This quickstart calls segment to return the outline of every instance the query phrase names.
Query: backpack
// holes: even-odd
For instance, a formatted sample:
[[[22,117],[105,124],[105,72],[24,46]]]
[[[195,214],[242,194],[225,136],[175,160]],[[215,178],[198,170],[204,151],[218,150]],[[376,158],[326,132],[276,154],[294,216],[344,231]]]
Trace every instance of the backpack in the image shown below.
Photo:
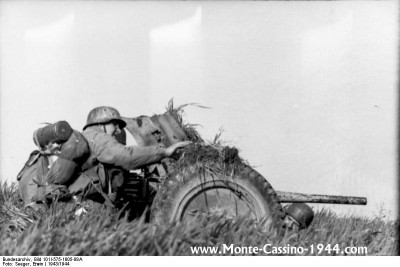
[[[27,161],[17,176],[17,180],[19,184],[19,195],[26,204],[39,201],[44,201],[46,197],[57,190],[67,192],[67,187],[79,173],[81,167],[88,156],[89,152],[89,148],[86,140],[80,132],[73,130],[68,139],[62,143],[56,143],[56,146],[47,146],[46,148],[39,146],[39,150],[34,150],[30,155]]]
[[[39,165],[38,162],[41,157],[43,157],[38,150],[34,150],[29,156],[28,160],[24,165],[22,169],[17,176],[17,180],[19,185],[18,190],[20,198],[24,200],[25,204],[30,203],[36,194],[38,189],[37,180],[38,180],[37,175],[37,169]]]

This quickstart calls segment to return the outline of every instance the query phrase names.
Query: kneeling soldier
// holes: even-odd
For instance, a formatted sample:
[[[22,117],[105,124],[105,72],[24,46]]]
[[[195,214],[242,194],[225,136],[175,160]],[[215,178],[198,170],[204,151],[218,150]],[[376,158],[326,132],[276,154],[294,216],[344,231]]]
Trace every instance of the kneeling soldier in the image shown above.
[[[118,142],[115,137],[127,124],[122,120],[119,112],[115,108],[104,106],[92,109],[88,115],[87,122],[83,129],[82,133],[88,143],[90,150],[90,156],[83,166],[83,171],[73,184],[69,185],[69,190],[72,194],[80,196],[83,199],[90,199],[99,202],[112,205],[118,199],[124,183],[124,177],[127,171],[137,169],[143,166],[157,162],[166,157],[173,155],[178,148],[185,146],[190,142],[179,142],[167,148],[159,146],[149,146],[145,147],[133,146],[126,146]]]

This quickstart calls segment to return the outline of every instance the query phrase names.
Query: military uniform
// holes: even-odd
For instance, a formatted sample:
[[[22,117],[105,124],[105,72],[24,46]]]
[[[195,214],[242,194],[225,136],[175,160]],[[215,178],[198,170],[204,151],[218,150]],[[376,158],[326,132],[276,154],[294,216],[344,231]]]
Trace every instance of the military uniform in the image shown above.
[[[126,146],[118,142],[114,136],[117,131],[122,129],[127,125],[116,109],[111,107],[101,106],[90,111],[82,134],[71,129],[72,133],[68,140],[62,144],[61,149],[44,155],[44,151],[34,151],[18,176],[21,196],[27,204],[31,202],[40,201],[48,195],[60,196],[59,192],[64,191],[68,197],[72,195],[79,196],[83,199],[91,199],[100,203],[105,202],[114,206],[113,202],[118,199],[124,185],[124,179],[129,171],[158,161],[165,157],[171,155],[178,148],[184,146],[185,142],[175,144],[166,149],[160,146],[150,146],[146,147]],[[58,159],[52,163],[53,156]],[[47,165],[51,165],[50,171]]]
[[[106,194],[114,201],[117,193],[122,189],[124,182],[124,178],[127,170],[137,169],[141,167],[158,161],[164,158],[164,148],[160,146],[149,146],[145,147],[133,146],[126,146],[121,144],[112,136],[104,132],[101,125],[94,125],[86,127],[82,133],[88,143],[90,151],[90,156],[84,164],[82,169],[84,170],[81,174],[69,187],[70,193],[74,195],[83,195],[91,199],[100,200],[105,197],[100,197],[98,192],[100,188]],[[93,185],[98,184],[98,189]]]
[[[84,130],[83,134],[88,142],[91,154],[89,158],[88,163],[97,161],[102,163],[109,164],[128,170],[136,169],[142,166],[159,161],[163,158],[164,147],[156,146],[149,146],[145,147],[133,146],[125,146],[121,144],[113,137],[103,132],[100,126],[91,126]]]

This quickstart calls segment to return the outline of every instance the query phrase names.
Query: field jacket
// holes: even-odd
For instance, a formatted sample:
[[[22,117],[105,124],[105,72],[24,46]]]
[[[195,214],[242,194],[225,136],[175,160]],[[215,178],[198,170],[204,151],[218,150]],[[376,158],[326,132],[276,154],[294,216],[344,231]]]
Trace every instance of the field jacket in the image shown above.
[[[130,170],[137,169],[141,167],[162,160],[165,149],[160,146],[148,146],[144,147],[136,146],[126,146],[121,144],[113,137],[103,132],[100,126],[90,126],[82,132],[88,143],[90,150],[90,156],[81,168],[85,170],[69,187],[71,194],[78,194],[86,191],[91,183],[98,181],[105,192],[110,192],[110,187],[115,192],[123,185],[123,178],[120,174],[115,176],[109,171],[115,168],[120,168],[126,170]],[[94,190],[89,190],[88,195]]]
[[[113,137],[103,132],[99,126],[92,126],[87,128],[82,132],[88,142],[91,154],[88,160],[89,168],[91,163],[93,165],[97,161],[104,164],[107,164],[122,168],[126,170],[132,170],[161,160],[164,156],[164,148],[157,146],[148,146],[144,147],[136,146],[126,146],[121,144]]]

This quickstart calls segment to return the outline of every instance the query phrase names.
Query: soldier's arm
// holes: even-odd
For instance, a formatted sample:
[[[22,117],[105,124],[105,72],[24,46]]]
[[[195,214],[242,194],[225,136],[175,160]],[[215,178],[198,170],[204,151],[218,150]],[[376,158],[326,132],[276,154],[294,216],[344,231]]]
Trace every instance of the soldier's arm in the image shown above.
[[[163,158],[171,156],[179,147],[185,146],[188,142],[181,142],[166,148],[159,146],[148,146],[144,147],[136,146],[125,146],[119,143],[113,138],[107,134],[99,133],[93,137],[93,145],[95,157],[101,162],[115,165],[129,170],[132,169],[136,169],[142,166],[157,162]]]

